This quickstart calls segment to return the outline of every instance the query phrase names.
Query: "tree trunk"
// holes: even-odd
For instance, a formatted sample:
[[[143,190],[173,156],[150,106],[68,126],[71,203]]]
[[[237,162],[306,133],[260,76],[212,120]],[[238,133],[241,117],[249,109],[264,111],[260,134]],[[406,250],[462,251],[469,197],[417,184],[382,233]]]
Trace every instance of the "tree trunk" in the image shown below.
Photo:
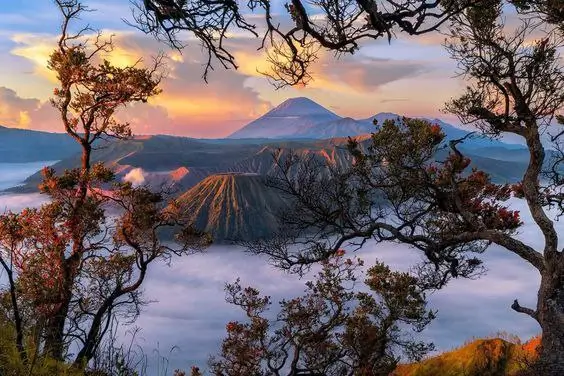
[[[18,303],[16,283],[14,277],[12,266],[7,264],[0,256],[0,264],[6,273],[8,279],[9,285],[9,291],[12,307],[12,313],[14,318],[14,322],[16,333],[16,347],[18,351],[20,358],[25,365],[27,362],[27,355],[24,344],[23,326],[23,322],[21,314]]]
[[[57,360],[64,361],[64,346],[65,326],[68,314],[76,276],[83,253],[82,243],[81,239],[83,234],[77,231],[73,231],[73,250],[71,256],[65,259],[64,253],[62,262],[64,271],[64,281],[62,289],[62,298],[60,302],[60,306],[51,318],[47,322],[45,337],[45,354]],[[82,141],[81,145],[83,149],[81,159],[81,174],[78,186],[78,198],[74,205],[74,209],[80,213],[80,210],[88,193],[89,173],[91,166],[91,147],[87,141]]]
[[[45,332],[45,354],[57,360],[64,361],[65,339],[65,327],[68,316],[78,266],[81,259],[80,247],[78,242],[75,242],[75,248],[73,251],[73,255],[63,261],[63,283],[61,289],[61,297],[59,303],[59,307],[47,321]]]
[[[73,364],[76,369],[83,369],[93,357],[97,349],[100,344],[101,338],[100,334],[104,332],[102,329],[104,317],[106,313],[111,314],[111,309],[117,296],[113,293],[104,303],[94,316],[93,320],[83,346],[79,352]]]
[[[25,365],[27,362],[27,355],[23,341],[24,340],[23,329],[23,324],[21,314],[19,308],[16,292],[16,288],[13,273],[10,269],[7,273],[10,287],[10,295],[11,299],[14,318],[14,322],[16,331],[16,345],[20,358]]]
[[[51,318],[47,320],[45,331],[45,341],[44,354],[56,360],[60,361],[64,361],[64,331],[67,313],[68,311],[68,304],[67,308],[61,307]]]
[[[537,308],[538,314],[538,320],[542,329],[542,334],[540,354],[539,360],[536,369],[543,375],[549,376],[564,375],[564,273],[555,271],[550,269],[543,274],[539,291]],[[557,265],[557,269],[562,269],[563,265]]]
[[[81,175],[79,183],[79,195],[80,199],[77,203],[77,207],[81,205],[83,200],[85,199],[88,192],[88,188],[89,180],[90,179],[89,174],[91,167],[91,146],[86,141],[81,144],[83,149],[81,159]]]

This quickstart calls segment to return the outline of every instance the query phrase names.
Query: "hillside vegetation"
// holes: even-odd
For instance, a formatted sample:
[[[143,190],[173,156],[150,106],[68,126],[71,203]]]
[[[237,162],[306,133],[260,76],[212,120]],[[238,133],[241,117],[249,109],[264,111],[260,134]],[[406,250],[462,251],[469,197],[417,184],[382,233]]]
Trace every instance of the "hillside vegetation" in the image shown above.
[[[424,360],[418,363],[399,366],[392,376],[512,376],[516,375],[535,358],[536,349],[540,342],[538,337],[524,344],[517,344],[498,338],[492,339],[477,339],[461,347]]]

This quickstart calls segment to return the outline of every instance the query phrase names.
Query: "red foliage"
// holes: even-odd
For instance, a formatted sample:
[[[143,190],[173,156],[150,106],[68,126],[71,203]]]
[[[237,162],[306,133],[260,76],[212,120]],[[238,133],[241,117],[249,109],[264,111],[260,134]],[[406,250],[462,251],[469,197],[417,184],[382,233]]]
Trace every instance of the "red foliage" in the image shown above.
[[[434,164],[427,166],[426,170],[431,185],[440,192],[445,192],[445,195],[437,197],[439,201],[452,200],[450,204],[441,203],[442,210],[457,213],[464,211],[475,216],[475,220],[482,222],[488,229],[495,229],[503,231],[514,230],[522,224],[518,211],[512,211],[503,206],[498,202],[508,200],[513,192],[519,189],[520,185],[496,184],[492,183],[489,175],[483,171],[478,170],[474,168],[468,175],[464,176],[465,172],[470,165],[471,160],[457,153],[451,153],[442,165],[438,166]],[[455,188],[456,196],[450,193]],[[455,201],[459,201],[460,208]],[[472,227],[475,223],[469,223]]]
[[[229,322],[226,326],[227,333],[228,332],[233,332],[237,330],[239,326],[240,325],[236,322]]]
[[[440,134],[442,131],[441,127],[439,125],[435,124],[434,124],[430,126],[430,130],[431,134],[436,135]]]
[[[71,234],[68,226],[57,226],[57,220],[59,213],[58,208],[54,205],[46,205],[40,209],[24,209],[17,218],[22,234],[25,234],[24,246],[14,252],[14,264],[17,270],[24,295],[35,305],[38,315],[48,316],[56,311],[64,298],[64,275],[63,262],[67,248],[71,238]]]
[[[524,197],[524,193],[523,186],[522,182],[521,182],[511,185],[511,189],[513,193],[514,196],[518,198],[522,198]]]

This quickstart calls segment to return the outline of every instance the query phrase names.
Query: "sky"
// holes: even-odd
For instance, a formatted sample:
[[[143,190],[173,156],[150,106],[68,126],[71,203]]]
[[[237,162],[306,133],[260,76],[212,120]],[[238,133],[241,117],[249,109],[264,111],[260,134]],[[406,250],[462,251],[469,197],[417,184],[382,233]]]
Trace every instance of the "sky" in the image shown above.
[[[407,38],[400,35],[388,45],[387,39],[365,43],[357,53],[336,58],[331,52],[322,51],[311,71],[313,79],[307,87],[277,89],[258,71],[266,70],[264,51],[256,51],[261,41],[241,32],[233,33],[228,42],[239,66],[237,70],[225,70],[217,62],[206,83],[202,80],[204,56],[198,43],[187,36],[187,47],[180,53],[127,25],[122,19],[131,19],[130,0],[84,0],[85,4],[96,11],[84,14],[78,26],[88,23],[92,26],[114,36],[115,49],[107,58],[116,65],[130,64],[141,58],[148,61],[161,51],[167,54],[167,77],[162,84],[163,93],[146,104],[137,104],[119,114],[121,119],[129,121],[135,134],[171,134],[194,137],[215,138],[225,137],[288,98],[299,96],[306,96],[342,116],[366,118],[380,112],[392,112],[408,116],[438,117],[454,123],[454,118],[440,112],[445,102],[462,91],[465,82],[455,76],[456,67],[441,46],[444,37],[437,33]],[[12,0],[3,5],[0,10],[0,112],[0,126],[56,131],[63,131],[49,100],[57,81],[45,65],[55,42],[60,25],[59,15],[51,0]],[[275,8],[281,21],[287,16],[280,2]],[[259,25],[262,20],[254,14],[256,20]]]

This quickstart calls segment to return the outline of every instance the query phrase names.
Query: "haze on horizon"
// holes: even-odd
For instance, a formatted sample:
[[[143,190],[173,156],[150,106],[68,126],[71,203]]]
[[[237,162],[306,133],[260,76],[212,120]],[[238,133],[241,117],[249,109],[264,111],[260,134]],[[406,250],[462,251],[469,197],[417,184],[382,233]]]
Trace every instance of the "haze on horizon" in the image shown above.
[[[227,136],[290,97],[306,96],[341,116],[349,116],[356,119],[366,118],[380,112],[392,112],[409,116],[440,117],[447,121],[455,121],[440,112],[444,103],[463,88],[462,80],[454,79],[455,66],[441,46],[442,36],[436,34],[407,39],[398,38],[390,45],[384,40],[365,44],[357,54],[336,60],[331,53],[321,53],[319,60],[312,70],[314,80],[305,88],[288,88],[277,90],[258,72],[267,70],[263,51],[256,51],[259,41],[242,34],[233,34],[229,42],[239,65],[239,70],[226,70],[216,63],[206,85],[203,80],[202,51],[197,43],[190,43],[182,54],[171,50],[164,50],[168,55],[168,76],[162,84],[163,93],[149,103],[124,111],[121,116],[132,123],[135,134],[170,134],[195,137],[218,138]],[[0,72],[0,126],[53,131],[62,131],[58,118],[48,101],[55,84],[55,76],[45,67],[49,55],[55,44],[59,23],[54,6],[50,1],[27,2],[16,0],[8,3],[0,9],[3,24],[0,28],[0,62],[3,68]],[[94,24],[115,36],[116,48],[107,58],[115,64],[131,64],[140,58],[148,60],[154,52],[167,48],[124,23],[121,18],[130,18],[129,0],[102,1],[94,0],[87,3],[95,11],[85,15],[82,22]],[[281,21],[288,16],[280,1],[275,8]]]

